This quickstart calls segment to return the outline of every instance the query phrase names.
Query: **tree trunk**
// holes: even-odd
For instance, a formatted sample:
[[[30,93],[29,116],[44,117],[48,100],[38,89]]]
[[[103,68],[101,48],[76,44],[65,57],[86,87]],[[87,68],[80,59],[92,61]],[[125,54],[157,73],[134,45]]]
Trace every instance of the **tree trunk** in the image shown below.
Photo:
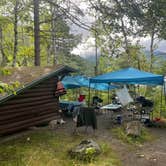
[[[39,19],[39,0],[33,0],[34,4],[34,51],[35,55],[34,64],[36,66],[40,66],[40,34]]]
[[[125,51],[127,55],[128,59],[127,58],[128,61],[129,66],[130,64],[130,57],[131,59],[130,55],[128,43],[127,35],[124,28],[124,23],[122,18],[121,17],[122,31],[124,38],[125,47]]]
[[[97,33],[95,31],[95,63],[96,61],[95,70],[95,76],[99,75],[98,74],[98,58],[97,45]]]
[[[18,47],[18,0],[16,0],[14,10],[14,46],[13,61],[12,67],[13,65],[13,67],[16,66],[17,55]]]
[[[51,50],[50,43],[47,47],[47,65],[49,66],[51,63]]]
[[[56,40],[56,26],[55,22],[56,14],[56,7],[52,6],[51,7],[52,18],[51,21],[52,19],[51,24],[51,33],[52,39],[51,48],[53,56],[53,65],[54,65],[58,64],[57,49],[56,43],[57,45]]]
[[[0,50],[2,57],[2,58],[1,66],[6,66],[7,60],[3,47],[3,31],[1,26],[0,28]]]
[[[153,29],[151,34],[151,38],[150,49],[150,73],[152,71],[153,65],[154,49],[154,29]]]
[[[130,63],[130,57],[131,59],[129,49],[129,45],[127,37],[127,32],[125,30],[125,26],[123,18],[123,16],[122,14],[120,18],[121,24],[122,27],[121,27],[124,39],[125,47],[125,51],[127,55],[128,59],[128,63],[130,66],[131,61]],[[121,1],[115,0],[116,3],[121,10],[122,10],[122,8],[120,2]]]

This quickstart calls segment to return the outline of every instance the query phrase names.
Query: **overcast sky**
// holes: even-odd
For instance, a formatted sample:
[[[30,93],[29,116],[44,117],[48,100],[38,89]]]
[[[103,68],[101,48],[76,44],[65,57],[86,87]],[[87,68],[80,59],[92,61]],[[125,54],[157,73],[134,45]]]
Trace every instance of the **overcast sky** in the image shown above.
[[[72,25],[71,28],[71,32],[77,34],[82,34],[82,43],[81,43],[77,46],[78,47],[73,49],[72,53],[79,55],[82,57],[90,56],[95,54],[95,41],[90,34],[89,31],[83,29],[75,25]],[[75,3],[82,9],[85,14],[85,16],[81,18],[81,21],[88,25],[91,25],[95,19],[94,18],[94,17],[88,15],[87,6],[87,2],[84,1],[86,0],[71,0]],[[144,46],[146,50],[149,50],[150,46],[150,38],[146,37],[147,38],[141,38],[140,40],[140,44]],[[162,41],[158,42],[158,41],[156,42],[158,46],[157,50],[164,52],[166,52],[166,41]]]

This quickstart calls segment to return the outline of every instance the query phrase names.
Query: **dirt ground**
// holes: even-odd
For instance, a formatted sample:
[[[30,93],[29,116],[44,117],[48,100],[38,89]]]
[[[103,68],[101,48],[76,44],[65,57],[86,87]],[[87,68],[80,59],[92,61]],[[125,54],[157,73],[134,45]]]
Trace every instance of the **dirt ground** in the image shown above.
[[[111,128],[113,128],[111,121],[110,115],[106,114],[108,115],[101,115],[97,116],[98,126],[98,130],[94,133],[90,126],[87,132],[85,132],[85,127],[78,128],[78,133],[81,134],[86,134],[88,138],[92,138],[94,137],[100,140],[104,141],[108,141],[112,144],[112,148],[118,155],[121,161],[123,166],[166,166],[166,129],[156,128],[149,128],[149,132],[156,138],[151,142],[148,142],[138,147],[131,147],[131,145],[126,144],[114,137],[111,132]],[[58,128],[56,132],[64,132],[69,134],[69,135],[73,134],[74,129],[73,128],[73,123],[71,119],[65,119],[67,123],[62,127]]]
[[[109,114],[102,114],[104,115],[99,115],[97,116],[98,128],[94,133],[92,128],[90,127],[89,126],[87,132],[85,132],[85,127],[82,127],[78,128],[78,134],[87,136],[85,137],[99,140],[103,142],[110,142],[112,146],[112,148],[120,159],[122,163],[122,166],[166,166],[166,129],[158,128],[148,128],[149,132],[153,135],[155,139],[140,146],[133,147],[133,146],[126,143],[124,143],[116,138],[111,131],[111,129],[116,126],[114,126],[111,121],[111,115]],[[54,131],[56,132],[60,132],[65,133],[71,136],[73,135],[74,127],[74,123],[71,118],[65,118],[66,123],[63,125],[58,126],[58,128]],[[10,137],[5,139],[6,141],[19,137],[14,135]],[[4,140],[0,140],[1,143],[5,140],[3,139]],[[29,131],[25,132],[26,133]],[[21,135],[23,134],[18,134]]]

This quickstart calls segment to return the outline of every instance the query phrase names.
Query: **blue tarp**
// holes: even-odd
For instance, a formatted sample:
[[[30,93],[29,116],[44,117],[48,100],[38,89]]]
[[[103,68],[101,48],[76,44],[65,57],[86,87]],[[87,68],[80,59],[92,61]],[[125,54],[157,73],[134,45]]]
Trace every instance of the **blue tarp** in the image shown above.
[[[62,82],[64,85],[66,89],[70,89],[84,87],[88,88],[89,86],[89,80],[91,80],[87,77],[83,76],[66,76],[62,81]],[[107,91],[109,87],[110,90],[113,89],[117,88],[117,86],[109,86],[108,84],[104,83],[101,84],[97,83],[93,83],[90,85],[90,89],[91,88],[96,90]]]
[[[90,81],[92,83],[119,83],[132,84],[136,84],[153,85],[163,85],[164,80],[164,76],[160,75],[158,75],[151,73],[143,71],[137,70],[139,69],[131,68],[128,68],[124,69],[108,73],[91,78]]]
[[[74,77],[71,77],[67,76],[63,78],[62,82],[65,88],[68,89],[80,88],[82,86],[76,81],[74,81],[76,80],[72,78]]]

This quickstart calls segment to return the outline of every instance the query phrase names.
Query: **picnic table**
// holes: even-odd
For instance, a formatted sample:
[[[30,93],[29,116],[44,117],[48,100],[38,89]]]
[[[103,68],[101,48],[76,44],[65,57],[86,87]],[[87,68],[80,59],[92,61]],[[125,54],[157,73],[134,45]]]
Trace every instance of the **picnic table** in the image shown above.
[[[63,113],[70,115],[72,115],[73,111],[75,107],[80,107],[82,103],[83,102],[74,101],[70,101],[60,100],[60,108],[64,111],[66,111]]]

